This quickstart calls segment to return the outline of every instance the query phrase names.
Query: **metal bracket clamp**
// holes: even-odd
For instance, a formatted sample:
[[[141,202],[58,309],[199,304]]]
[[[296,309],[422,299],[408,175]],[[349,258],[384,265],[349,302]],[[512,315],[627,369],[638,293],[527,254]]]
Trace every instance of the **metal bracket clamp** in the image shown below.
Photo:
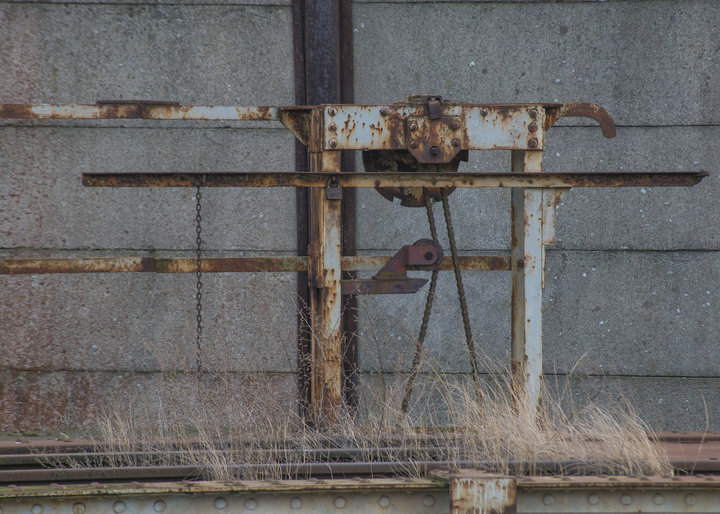
[[[379,272],[370,279],[342,280],[341,285],[343,295],[372,294],[413,294],[423,287],[429,280],[425,279],[407,277],[407,271],[414,270],[432,271],[439,268],[444,256],[442,248],[437,242],[429,239],[421,239],[410,245],[403,246],[383,267]]]

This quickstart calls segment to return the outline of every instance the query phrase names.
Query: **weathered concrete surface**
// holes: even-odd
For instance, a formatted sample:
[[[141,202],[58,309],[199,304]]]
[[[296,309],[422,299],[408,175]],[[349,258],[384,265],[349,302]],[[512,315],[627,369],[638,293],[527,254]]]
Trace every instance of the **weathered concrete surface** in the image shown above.
[[[139,99],[170,100],[199,105],[289,104],[294,96],[291,11],[288,7],[268,6],[129,5],[125,4],[86,5],[71,4],[5,3],[0,8],[0,23],[5,29],[0,46],[0,100],[4,102],[89,103],[102,99]]]
[[[294,170],[294,140],[286,130],[187,128],[183,128],[134,128],[0,127],[0,166],[3,170],[0,180],[0,195],[5,199],[0,216],[0,235],[3,247],[48,248],[131,248],[186,249],[195,248],[195,194],[192,188],[86,188],[81,185],[82,172]],[[207,249],[295,251],[295,191],[291,189],[257,189],[215,188],[203,190],[204,245]]]
[[[49,275],[2,276],[3,293],[0,297],[0,321],[3,329],[4,367],[17,370],[90,370],[147,371],[195,369],[195,276],[191,274],[119,273],[115,274]],[[288,371],[294,369],[297,362],[295,336],[295,277],[291,274],[204,274],[203,276],[203,362],[209,369],[253,371]]]
[[[18,371],[0,371],[0,431],[41,430],[67,430],[73,433],[85,429],[96,432],[102,421],[114,413],[114,419],[120,419],[127,415],[128,426],[140,422],[145,418],[178,416],[189,426],[205,426],[212,421],[207,418],[207,410],[213,402],[228,400],[220,408],[260,400],[251,393],[261,390],[265,407],[263,411],[269,419],[281,420],[290,412],[296,412],[297,387],[294,374],[284,373],[250,373],[206,375],[198,386],[195,375],[152,373],[71,371],[38,372]],[[218,410],[214,419],[224,419],[225,415]],[[160,428],[156,425],[149,428],[152,434]],[[235,423],[241,425],[247,421],[238,418]],[[202,401],[196,403],[198,396]]]
[[[659,431],[679,430],[700,431],[717,426],[719,422],[717,410],[712,407],[720,402],[720,378],[587,376],[579,374],[567,375],[557,375],[547,374],[545,378],[546,393],[544,403],[555,408],[559,405],[565,414],[578,413],[590,405],[596,405],[608,411],[630,407],[651,429]],[[433,373],[420,375],[413,390],[411,405],[411,417],[423,423],[446,423],[452,419],[452,412],[448,407],[448,399],[452,398],[454,406],[462,405],[456,398],[469,395],[472,399],[472,383],[467,374],[451,374]],[[383,412],[388,416],[398,416],[407,374],[392,374],[362,373],[360,377],[360,406],[364,416],[375,416]],[[482,375],[483,384],[490,388],[507,387],[507,377]]]
[[[548,252],[544,312],[544,353],[545,369],[568,372],[577,365],[577,371],[596,374],[716,377],[720,366],[718,351],[717,328],[720,324],[720,255],[715,252],[573,252]]]
[[[720,70],[719,27],[715,22],[720,16],[720,5],[712,0],[572,3],[355,3],[353,12],[356,100],[362,103],[389,102],[400,100],[412,93],[435,93],[451,99],[484,102],[558,101],[591,101],[607,107],[620,125],[678,125],[717,124],[719,119],[720,92],[713,83]]]

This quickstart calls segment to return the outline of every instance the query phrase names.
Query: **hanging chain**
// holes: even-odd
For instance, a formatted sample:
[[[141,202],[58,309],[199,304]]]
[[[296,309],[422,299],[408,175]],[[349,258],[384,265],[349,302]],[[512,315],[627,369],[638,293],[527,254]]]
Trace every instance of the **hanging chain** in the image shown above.
[[[482,392],[480,388],[479,372],[474,344],[471,329],[466,298],[459,261],[453,226],[451,216],[447,192],[445,188],[440,189],[442,199],[443,207],[452,257],[454,272],[456,280],[467,344],[472,369],[476,392],[479,402],[482,398]]]
[[[434,269],[432,272],[430,288],[429,287],[421,328],[416,343],[416,348],[409,376],[406,385],[401,407],[402,413],[407,414],[408,409],[413,387],[418,374],[422,354],[422,350],[426,334],[435,294],[438,275],[438,269]],[[423,188],[423,194],[432,240],[438,243],[438,238],[436,226],[429,193],[427,188]]]
[[[202,252],[201,223],[202,219],[201,212],[201,183],[199,180],[196,184],[196,204],[195,206],[196,214],[195,218],[196,246],[196,319],[197,323],[196,328],[196,361],[197,373],[200,374],[202,370],[201,348],[203,327],[202,326],[202,288],[203,284],[202,279]]]

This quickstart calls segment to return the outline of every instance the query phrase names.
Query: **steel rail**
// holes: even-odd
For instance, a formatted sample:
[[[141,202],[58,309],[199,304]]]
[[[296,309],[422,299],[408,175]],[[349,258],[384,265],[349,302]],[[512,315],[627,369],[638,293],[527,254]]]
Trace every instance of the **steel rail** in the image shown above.
[[[287,172],[213,172],[153,173],[149,172],[135,173],[83,173],[82,184],[88,187],[196,187],[199,182],[204,187],[418,187],[453,187],[486,188],[492,187],[525,188],[615,187],[693,186],[709,175],[707,171],[571,172],[513,173],[497,172],[475,173],[393,173]]]
[[[192,258],[122,257],[99,257],[97,258],[56,258],[0,259],[0,275],[39,274],[142,272],[163,273],[196,273],[196,260]],[[234,272],[303,272],[308,270],[308,258],[301,256],[290,256],[286,257],[226,257],[204,258],[201,265],[203,273]],[[460,256],[459,261],[460,269],[472,271],[510,271],[510,256]],[[391,256],[345,256],[341,258],[342,271],[375,271],[381,269]],[[447,256],[440,265],[441,270],[453,270],[452,259]]]

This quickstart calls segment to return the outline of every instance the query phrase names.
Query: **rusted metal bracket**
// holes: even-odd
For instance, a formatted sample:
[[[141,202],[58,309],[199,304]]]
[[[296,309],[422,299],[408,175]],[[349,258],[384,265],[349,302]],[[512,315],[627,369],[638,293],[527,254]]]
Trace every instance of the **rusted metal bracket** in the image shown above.
[[[427,239],[422,239],[410,245],[403,246],[397,254],[388,261],[379,272],[370,279],[342,280],[342,295],[372,294],[414,294],[427,283],[427,279],[407,277],[407,271],[412,270],[430,271],[439,268],[444,256],[442,248],[437,242]]]

